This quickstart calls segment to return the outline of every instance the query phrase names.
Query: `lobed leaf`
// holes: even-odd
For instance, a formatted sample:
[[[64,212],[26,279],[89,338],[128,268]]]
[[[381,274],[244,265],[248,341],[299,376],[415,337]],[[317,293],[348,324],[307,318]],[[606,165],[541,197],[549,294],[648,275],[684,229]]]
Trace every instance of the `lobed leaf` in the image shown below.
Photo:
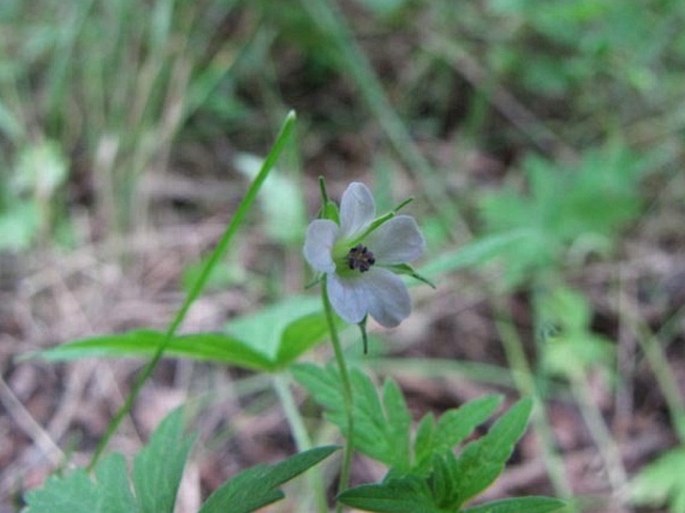
[[[184,425],[182,414],[182,409],[177,409],[166,417],[154,433],[149,442],[134,459],[132,478],[141,513],[150,513],[173,512],[176,497],[186,460],[194,439],[183,435]]]
[[[178,488],[192,440],[183,433],[182,410],[178,409],[171,413],[154,432],[149,443],[134,459],[133,484],[129,480],[125,458],[120,454],[112,454],[102,459],[95,468],[94,478],[90,477],[84,469],[80,468],[65,476],[51,476],[42,488],[28,492],[25,497],[28,507],[24,513],[173,513]]]
[[[444,413],[437,422],[428,420],[422,420],[417,431],[415,446],[416,465],[419,470],[426,470],[435,455],[440,455],[450,450],[469,436],[475,429],[479,425],[486,421],[496,410],[502,402],[502,396],[490,395],[469,402],[456,409],[450,410]]]
[[[309,450],[292,456],[285,460],[274,465],[260,465],[246,470],[238,474],[215,491],[202,506],[199,513],[224,513],[228,511],[232,513],[247,513],[272,503],[284,497],[283,492],[277,488],[279,486],[295,477],[321,461],[339,448],[332,446],[327,446]]]
[[[424,481],[414,476],[409,476],[397,479],[391,479],[380,484],[364,485],[346,490],[338,496],[339,502],[350,506],[368,511],[386,513],[446,513],[445,511],[435,506],[428,488]]]
[[[515,445],[524,432],[532,409],[532,401],[527,398],[519,401],[506,412],[492,427],[487,434],[476,441],[469,444],[455,461],[451,469],[452,475],[459,480],[456,494],[450,498],[449,504],[450,508],[457,508],[489,486],[502,471],[506,462],[513,451]]]
[[[379,397],[373,382],[364,373],[352,368],[350,376],[354,400],[353,410],[354,418],[354,444],[359,451],[395,469],[409,470],[409,435],[411,420],[403,395],[396,384],[391,380],[386,380],[383,390],[383,398]],[[293,373],[298,382],[308,390],[316,402],[324,408],[326,417],[338,427],[347,436],[347,422],[343,404],[341,383],[338,372],[331,366],[323,369],[313,365],[299,365],[293,368]]]

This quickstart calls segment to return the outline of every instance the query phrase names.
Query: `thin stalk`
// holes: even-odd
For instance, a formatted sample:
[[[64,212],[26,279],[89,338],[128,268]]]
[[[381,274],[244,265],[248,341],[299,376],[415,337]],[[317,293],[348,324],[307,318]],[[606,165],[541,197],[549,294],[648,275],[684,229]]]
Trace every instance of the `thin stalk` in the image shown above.
[[[348,486],[351,462],[353,451],[354,425],[353,416],[353,398],[352,389],[346,362],[343,353],[338,334],[332,307],[328,298],[327,289],[327,280],[325,276],[320,283],[322,283],[321,290],[322,301],[334,351],[337,365],[340,373],[342,386],[343,404],[347,418],[347,431],[339,483],[338,493],[342,493]],[[336,507],[336,512],[340,513],[344,506],[339,502]]]
[[[312,443],[301,415],[294,398],[291,390],[287,382],[282,375],[273,375],[273,385],[278,397],[284,412],[299,453],[312,448]],[[307,478],[314,492],[317,510],[320,513],[328,513],[328,508],[323,481],[321,474],[316,468],[307,473]]]
[[[195,300],[199,297],[206,284],[213,269],[220,261],[227,251],[233,238],[242,224],[244,219],[251,207],[261,186],[274,166],[294,127],[296,116],[292,110],[286,118],[277,137],[258,174],[252,182],[220,240],[202,270],[198,278],[192,286],[179,310],[165,332],[165,336],[157,348],[153,356],[137,376],[124,403],[117,412],[109,425],[105,434],[99,443],[87,469],[92,470],[125,417],[129,414],[135,401],[146,383],[156,368],[170,342],[173,338]]]
[[[670,417],[681,443],[685,443],[685,401],[682,397],[676,376],[660,343],[660,333],[654,334],[644,322],[636,322],[634,327],[637,339],[641,349],[648,361],[666,402]],[[671,323],[667,323],[660,331],[661,332]]]
[[[678,326],[685,312],[685,306],[679,308],[656,332],[652,331],[641,315],[634,299],[636,292],[625,290],[625,279],[619,274],[619,301],[618,312],[621,326],[625,326],[640,346],[640,349],[645,356],[665,400],[671,421],[681,443],[685,443],[685,400],[681,394],[678,381],[666,354],[666,348],[662,346],[662,339],[672,338],[674,332],[678,333]]]
[[[619,501],[623,502],[628,478],[622,461],[620,452],[606,424],[598,407],[592,398],[585,373],[573,377],[571,381],[573,391],[583,417],[598,450],[604,462],[610,484],[614,491],[618,495]]]
[[[496,327],[501,337],[507,360],[512,372],[512,376],[519,391],[522,395],[529,395],[534,399],[536,406],[531,420],[535,431],[539,436],[543,451],[545,455],[544,461],[550,478],[557,494],[561,497],[567,499],[572,499],[572,492],[566,472],[561,458],[554,448],[555,444],[554,435],[550,427],[544,402],[539,394],[520,338],[506,312],[505,307],[495,300],[495,306],[497,310]]]

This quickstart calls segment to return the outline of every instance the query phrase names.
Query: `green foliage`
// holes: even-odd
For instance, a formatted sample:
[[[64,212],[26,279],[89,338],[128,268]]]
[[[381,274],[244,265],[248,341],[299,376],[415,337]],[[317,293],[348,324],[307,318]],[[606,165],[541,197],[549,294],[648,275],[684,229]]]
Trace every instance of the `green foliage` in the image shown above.
[[[488,487],[502,471],[506,461],[512,453],[515,444],[522,435],[527,424],[532,402],[526,399],[517,403],[495,423],[486,435],[466,445],[456,457],[449,446],[445,451],[443,439],[435,449],[428,474],[412,471],[403,475],[391,471],[382,483],[359,486],[343,492],[338,499],[343,503],[370,511],[393,513],[416,511],[430,513],[440,513],[461,511],[464,504]],[[499,512],[530,511],[550,512],[558,510],[566,504],[561,501],[547,498],[530,497],[507,501],[499,501],[467,509],[462,511],[494,511]],[[480,403],[477,409],[482,409],[485,403]],[[463,438],[455,434],[454,439]],[[463,413],[464,420],[469,416]]]
[[[583,379],[588,369],[593,368],[611,372],[614,362],[614,345],[606,338],[595,334],[590,330],[591,312],[587,300],[579,293],[565,287],[557,287],[549,293],[541,293],[536,301],[536,310],[539,317],[539,324],[543,330],[544,343],[542,347],[542,366],[547,373],[571,379]]]
[[[193,439],[184,434],[182,413],[180,409],[171,413],[160,425],[152,436],[149,443],[134,459],[133,472],[128,480],[125,458],[119,454],[109,455],[95,467],[95,480],[90,478],[84,469],[78,469],[63,477],[53,476],[48,479],[43,488],[26,493],[27,513],[173,513],[176,496],[183,470]]]
[[[223,513],[227,511],[234,513],[247,513],[258,509],[283,498],[284,494],[278,487],[316,464],[330,455],[337,447],[330,446],[312,449],[292,456],[284,461],[273,465],[259,465],[246,470],[240,473],[218,489],[210,496],[202,507],[199,513]]]
[[[355,447],[360,451],[384,463],[388,466],[403,471],[408,470],[410,465],[409,438],[410,416],[403,397],[396,384],[391,380],[387,380],[383,387],[382,398],[378,396],[373,382],[359,370],[353,369],[350,374],[354,399]],[[339,374],[332,366],[323,369],[313,365],[296,365],[292,370],[295,377],[312,395],[317,402],[324,407],[326,415],[347,436],[347,422]]]
[[[636,100],[658,95],[665,77],[674,78],[675,74],[663,72],[661,65],[673,59],[681,62],[685,54],[682,43],[668,35],[673,23],[682,23],[685,13],[680,2],[662,2],[654,0],[628,5],[620,0],[608,0],[601,2],[578,0],[550,3],[543,0],[497,0],[491,3],[493,13],[510,21],[512,27],[520,23],[526,30],[509,30],[488,48],[488,60],[506,80],[542,97],[570,99],[569,111],[581,117],[592,116],[601,123],[603,114],[619,115],[630,112]],[[582,94],[592,88],[592,97]],[[503,24],[500,18],[487,21]]]
[[[68,163],[58,143],[46,141],[34,144],[25,144],[18,153],[8,183],[0,183],[0,231],[3,235],[0,239],[0,250],[11,250],[15,251],[27,249],[39,235],[49,235],[53,220],[52,201],[57,192],[63,185],[67,177]]]
[[[164,352],[169,356],[234,365],[256,370],[271,372],[284,368],[324,338],[327,332],[326,322],[316,299],[301,297],[277,304],[248,316],[236,319],[227,325],[227,333],[194,333],[172,337]],[[73,360],[89,357],[144,357],[153,355],[166,338],[164,333],[152,330],[135,330],[125,333],[93,337],[74,341],[40,352],[39,356],[51,361]]]
[[[183,412],[178,408],[164,420],[153,434],[149,442],[134,459],[133,470],[129,477],[125,458],[120,454],[111,454],[101,460],[95,468],[94,478],[90,477],[84,469],[79,468],[63,476],[51,476],[42,488],[28,492],[25,498],[28,505],[25,513],[173,513],[178,489],[193,439],[184,433]],[[284,494],[278,487],[316,464],[338,449],[331,446],[313,449],[293,456],[275,465],[259,465],[239,473],[216,490],[202,506],[199,513],[217,513],[227,511],[234,513],[247,513],[283,498]]]
[[[445,411],[436,422],[432,414],[428,414],[422,418],[418,426],[415,439],[415,470],[423,474],[429,471],[434,456],[446,453],[473,433],[477,426],[483,424],[494,413],[501,403],[501,396],[486,396],[466,403],[459,408]]]
[[[0,45],[0,90],[4,99],[0,108],[0,129],[10,136],[9,155],[22,154],[24,139],[30,137],[55,141],[66,155],[78,153],[93,174],[93,181],[102,184],[94,190],[99,204],[109,204],[108,221],[116,226],[129,227],[138,192],[138,180],[151,168],[167,159],[173,140],[191,116],[216,92],[218,83],[230,72],[236,59],[227,55],[233,53],[234,41],[217,42],[216,35],[235,2],[223,0],[203,0],[196,2],[179,2],[160,0],[144,3],[127,0],[112,2],[99,0],[72,2],[65,4],[39,0],[29,5],[24,1],[0,14],[0,25],[3,35]]]
[[[426,482],[415,476],[407,476],[400,478],[392,478],[380,485],[364,485],[347,490],[338,496],[341,503],[368,511],[390,513],[445,513],[445,511],[435,506],[430,490]]]
[[[530,496],[532,497],[525,497],[499,500],[476,506],[464,509],[462,513],[543,513],[560,512],[565,508],[566,503],[557,499],[542,497]]]
[[[524,232],[528,235],[520,243],[504,249],[502,259],[507,262],[506,279],[511,284],[517,284],[534,274],[560,266],[569,255],[580,259],[590,252],[604,253],[611,249],[616,232],[639,213],[640,203],[638,183],[644,168],[643,163],[621,147],[586,152],[578,166],[560,167],[538,157],[530,157],[522,164],[528,180],[528,193],[523,193],[510,188],[486,196],[481,203],[482,211],[488,231],[492,233]]]
[[[655,507],[660,507],[668,504],[670,513],[685,513],[685,447],[680,446],[663,454],[654,461],[643,468],[633,480],[630,489],[631,498],[634,503],[640,505],[647,505]]]
[[[468,438],[478,426],[489,419],[502,401],[499,396],[487,396],[468,403],[457,409],[447,411],[436,421],[432,414],[425,415],[419,423],[415,436],[411,436],[411,418],[402,394],[393,380],[386,380],[379,395],[368,376],[354,368],[350,373],[353,394],[354,444],[357,450],[389,466],[389,471],[382,483],[365,485],[347,490],[340,495],[339,500],[347,505],[378,512],[438,512],[455,511],[490,485],[502,471],[516,443],[523,434],[531,411],[532,403],[529,399],[521,400],[495,422],[487,434],[465,445],[456,457],[453,448]],[[333,367],[321,368],[311,365],[298,365],[292,369],[295,377],[312,395],[315,401],[323,407],[326,417],[349,436],[342,397],[342,385],[338,373]],[[541,498],[530,498],[527,504],[542,511],[552,511],[562,506],[562,502]],[[493,511],[514,511],[515,503],[493,504]]]
[[[452,490],[446,494],[442,502],[449,508],[459,507],[482,491],[493,482],[502,471],[513,450],[516,443],[525,431],[531,411],[532,403],[531,399],[523,399],[516,404],[492,426],[486,435],[467,445],[459,456],[454,460],[451,453],[447,453],[446,467],[453,481]]]

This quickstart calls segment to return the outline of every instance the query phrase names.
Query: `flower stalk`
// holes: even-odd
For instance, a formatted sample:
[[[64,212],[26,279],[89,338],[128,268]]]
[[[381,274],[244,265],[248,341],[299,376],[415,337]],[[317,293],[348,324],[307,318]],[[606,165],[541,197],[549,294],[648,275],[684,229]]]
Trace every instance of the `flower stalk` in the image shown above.
[[[333,309],[328,297],[327,284],[327,278],[325,275],[321,282],[321,294],[325,315],[329,330],[337,364],[341,379],[342,388],[343,404],[346,413],[347,421],[347,432],[340,475],[338,491],[339,494],[346,490],[348,486],[354,443],[353,396],[350,378],[337,330]],[[338,503],[336,510],[338,513],[342,511],[342,504]]]

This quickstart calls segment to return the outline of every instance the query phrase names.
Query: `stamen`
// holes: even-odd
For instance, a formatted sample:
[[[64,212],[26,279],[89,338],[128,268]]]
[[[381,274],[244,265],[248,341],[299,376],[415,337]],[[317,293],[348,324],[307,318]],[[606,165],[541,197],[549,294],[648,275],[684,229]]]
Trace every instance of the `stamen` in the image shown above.
[[[361,273],[368,271],[373,264],[375,264],[375,259],[373,253],[366,247],[359,243],[356,247],[351,248],[347,256],[348,267],[352,270],[358,269]]]

